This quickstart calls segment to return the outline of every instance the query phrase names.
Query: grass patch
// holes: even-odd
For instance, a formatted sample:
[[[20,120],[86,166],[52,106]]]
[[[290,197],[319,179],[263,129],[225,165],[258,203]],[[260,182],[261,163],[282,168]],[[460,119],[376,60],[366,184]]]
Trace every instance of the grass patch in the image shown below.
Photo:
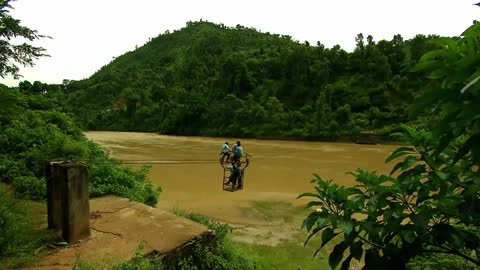
[[[153,256],[145,257],[144,254],[144,246],[145,242],[141,242],[137,248],[130,261],[126,262],[119,262],[119,258],[109,257],[100,259],[96,258],[82,259],[78,257],[73,269],[78,270],[92,270],[101,269],[124,270],[160,270],[165,269],[162,263],[162,257],[157,255]]]
[[[278,244],[274,246],[256,243],[236,242],[231,243],[234,249],[242,250],[244,254],[254,262],[256,269],[330,269],[328,262],[328,257],[330,252],[339,240],[334,240],[319,251],[315,258],[312,256],[321,245],[321,239],[318,237],[311,239],[307,246],[304,246],[304,242],[307,237],[307,232],[300,229],[304,218],[312,211],[302,206],[295,207],[291,203],[280,201],[256,201],[251,203],[251,207],[242,208],[242,212],[246,219],[254,219],[280,223],[284,231],[288,228],[291,228],[291,239],[286,239],[280,240]],[[269,228],[269,231],[264,234],[254,236],[260,241],[267,240],[271,237],[276,237],[276,226]],[[248,232],[238,230],[233,234],[237,236],[248,235]]]
[[[221,244],[223,249],[227,251],[230,258],[242,258],[244,267],[243,269],[303,269],[329,269],[328,262],[328,258],[329,250],[334,247],[329,245],[323,249],[313,259],[313,254],[320,245],[320,239],[312,239],[310,243],[304,248],[303,244],[307,234],[300,230],[301,222],[308,210],[302,207],[293,207],[290,203],[282,202],[276,202],[260,201],[253,203],[251,208],[243,208],[242,211],[247,218],[254,218],[269,221],[275,220],[287,223],[287,226],[298,224],[298,231],[293,233],[295,239],[289,240],[282,240],[278,245],[274,246],[233,241],[230,236],[246,235],[249,232],[239,230],[231,234],[229,229],[228,233],[223,234],[224,230],[220,230],[225,237]],[[219,226],[229,226],[211,220],[203,215],[188,213],[177,208],[171,209],[175,214],[183,216],[203,224],[212,229]],[[275,228],[271,231],[264,235],[258,236],[258,239],[272,237],[275,235]],[[218,269],[232,269],[227,267],[215,268]]]
[[[86,270],[107,269],[111,269],[113,266],[121,264],[118,259],[113,257],[97,258],[94,257],[84,258],[77,256],[76,262],[75,263],[73,269],[78,270]]]
[[[255,269],[300,269],[304,270],[309,269],[329,269],[328,262],[328,252],[325,250],[320,251],[318,255],[313,259],[313,253],[316,248],[312,245],[305,247],[302,244],[295,240],[288,240],[286,241],[282,241],[279,245],[275,246],[262,245],[234,242],[231,243],[233,249],[239,250],[252,260],[255,266]]]
[[[24,267],[33,264],[49,243],[53,242],[53,237],[51,233],[46,230],[46,206],[45,202],[35,202],[27,200],[20,200],[15,198],[6,185],[0,185],[0,269],[14,269]]]
[[[277,221],[287,223],[293,223],[299,220],[298,216],[305,217],[309,213],[309,209],[305,209],[305,207],[301,206],[297,207],[293,207],[291,203],[280,201],[253,201],[250,207],[241,208],[242,214],[248,219],[253,219],[269,221]]]
[[[290,239],[280,239],[276,245],[266,244],[261,243],[273,243],[268,239],[277,237],[276,228],[272,227],[262,235],[256,235],[252,238],[257,240],[253,243],[249,241],[243,242],[242,240],[232,241],[233,248],[240,250],[254,262],[256,269],[330,269],[328,262],[329,253],[338,240],[333,240],[318,252],[317,257],[313,257],[314,252],[321,246],[321,240],[319,237],[311,239],[308,245],[304,246],[304,242],[307,237],[307,232],[301,230],[300,225],[298,225],[297,230],[293,226],[294,231],[291,232]],[[252,237],[247,231],[237,230],[231,235],[234,240],[238,236],[246,236],[247,239]],[[298,221],[302,216],[295,216],[291,218]],[[294,224],[302,224],[299,221]],[[226,240],[231,241],[231,239]]]

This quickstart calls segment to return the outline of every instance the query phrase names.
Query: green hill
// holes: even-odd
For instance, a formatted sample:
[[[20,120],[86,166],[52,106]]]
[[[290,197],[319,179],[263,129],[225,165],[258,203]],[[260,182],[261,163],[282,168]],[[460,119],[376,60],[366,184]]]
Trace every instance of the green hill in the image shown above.
[[[356,37],[357,47],[353,52],[346,52],[339,46],[325,48],[320,42],[314,46],[296,41],[292,37],[260,32],[254,29],[240,26],[233,28],[201,21],[187,23],[186,27],[171,33],[167,32],[152,39],[144,45],[115,59],[86,80],[69,82],[66,86],[68,105],[87,129],[108,130],[150,131],[172,134],[224,136],[320,138],[336,138],[354,135],[362,131],[376,130],[381,133],[402,122],[408,122],[406,108],[425,84],[408,71],[430,45],[426,42],[433,37],[420,35],[406,42],[399,34],[389,41],[383,40],[376,43],[370,35],[365,39],[361,33]]]

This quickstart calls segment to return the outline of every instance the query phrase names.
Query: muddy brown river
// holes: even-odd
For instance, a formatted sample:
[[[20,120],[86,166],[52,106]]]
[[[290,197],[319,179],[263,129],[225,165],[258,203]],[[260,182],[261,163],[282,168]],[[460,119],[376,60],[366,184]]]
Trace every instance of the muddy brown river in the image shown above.
[[[304,204],[306,200],[295,199],[300,193],[313,191],[313,186],[310,181],[314,172],[326,179],[332,179],[340,185],[353,185],[353,177],[344,173],[360,167],[382,173],[388,173],[391,166],[384,164],[384,159],[397,147],[390,145],[363,145],[348,143],[338,143],[241,139],[244,151],[252,156],[250,165],[245,172],[244,190],[231,193],[222,190],[223,170],[218,161],[221,145],[227,140],[232,145],[236,139],[229,139],[202,137],[167,136],[150,133],[112,132],[95,132],[86,132],[87,137],[100,144],[109,151],[115,159],[128,161],[144,161],[152,164],[150,176],[154,183],[162,187],[163,191],[160,196],[158,207],[169,211],[176,208],[200,213],[219,220],[237,224],[254,223],[253,220],[246,221],[241,209],[247,207],[256,201],[277,201],[290,203],[294,206]]]

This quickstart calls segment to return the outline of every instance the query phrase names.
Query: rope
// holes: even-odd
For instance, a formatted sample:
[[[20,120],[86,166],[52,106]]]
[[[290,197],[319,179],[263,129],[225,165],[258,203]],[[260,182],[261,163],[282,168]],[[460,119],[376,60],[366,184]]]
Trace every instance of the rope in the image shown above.
[[[117,160],[122,164],[167,164],[165,165],[174,164],[213,164],[218,163],[218,160]]]
[[[154,164],[167,165],[178,164],[185,165],[204,164],[215,164],[219,163],[219,160],[124,160],[116,159],[117,162],[121,164]],[[246,157],[253,157],[256,155],[245,154]],[[105,164],[112,163],[116,163],[114,162],[97,162],[100,163]]]
[[[214,164],[219,162],[219,160],[118,160],[119,163],[124,164],[164,164],[168,165],[171,164],[187,164],[185,165],[192,164]],[[247,157],[253,157],[253,155],[246,154]]]

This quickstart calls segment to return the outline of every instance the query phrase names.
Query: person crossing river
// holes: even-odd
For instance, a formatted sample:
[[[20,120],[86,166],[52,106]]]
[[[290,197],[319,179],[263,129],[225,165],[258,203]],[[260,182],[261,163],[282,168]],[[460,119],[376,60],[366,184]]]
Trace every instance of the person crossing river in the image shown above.
[[[241,158],[243,155],[243,148],[240,141],[237,141],[236,144],[233,145],[232,149],[233,155],[232,162],[234,162],[239,163]]]
[[[230,160],[230,156],[231,150],[229,147],[229,143],[227,142],[226,142],[222,145],[221,150],[221,154],[220,152],[221,156],[222,154],[221,159],[222,164],[225,160],[225,157],[227,162]]]

